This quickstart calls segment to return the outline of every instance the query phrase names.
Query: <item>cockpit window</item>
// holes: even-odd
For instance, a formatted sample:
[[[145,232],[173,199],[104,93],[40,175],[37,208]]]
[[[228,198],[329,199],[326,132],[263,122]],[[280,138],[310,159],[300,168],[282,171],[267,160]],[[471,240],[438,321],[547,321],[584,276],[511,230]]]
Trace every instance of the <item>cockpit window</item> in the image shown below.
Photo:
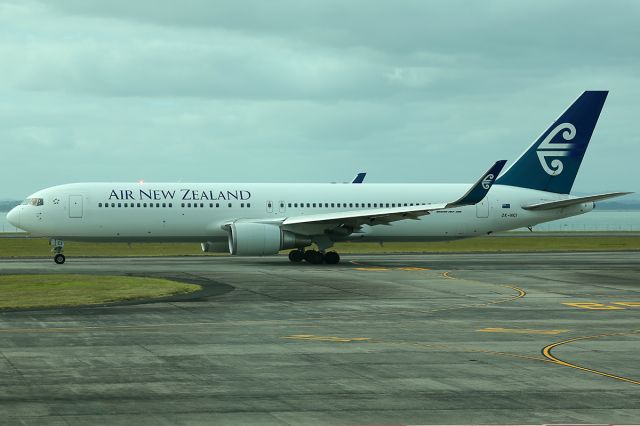
[[[42,206],[44,204],[43,202],[43,198],[27,198],[27,199],[23,201],[22,205]]]

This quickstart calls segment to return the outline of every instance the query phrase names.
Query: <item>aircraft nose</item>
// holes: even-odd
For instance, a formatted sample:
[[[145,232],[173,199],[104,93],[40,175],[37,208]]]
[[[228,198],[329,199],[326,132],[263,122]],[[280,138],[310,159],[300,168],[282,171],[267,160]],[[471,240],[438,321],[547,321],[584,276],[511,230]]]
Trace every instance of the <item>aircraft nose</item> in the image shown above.
[[[7,215],[6,217],[8,222],[15,227],[19,227],[20,225],[20,210],[18,207],[14,207]]]

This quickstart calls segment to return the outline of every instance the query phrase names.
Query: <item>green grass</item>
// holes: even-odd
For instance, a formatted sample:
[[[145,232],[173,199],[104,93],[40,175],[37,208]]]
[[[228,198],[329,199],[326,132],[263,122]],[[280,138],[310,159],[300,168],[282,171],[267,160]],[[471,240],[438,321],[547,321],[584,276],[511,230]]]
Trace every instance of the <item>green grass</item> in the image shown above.
[[[334,249],[341,253],[360,253],[445,252],[510,252],[588,250],[640,250],[640,236],[619,235],[593,236],[572,236],[501,237],[495,236],[474,238],[449,242],[423,243],[386,243],[382,246],[375,243],[337,243]],[[211,256],[211,253],[202,253],[199,243],[136,243],[129,245],[122,243],[94,243],[66,242],[65,253],[69,258],[87,256],[183,256],[188,255]],[[53,257],[47,240],[39,238],[0,238],[0,258],[25,257]]]
[[[64,275],[60,274],[46,275],[0,275],[0,309],[15,308],[35,308],[69,306],[98,304],[138,299],[154,298],[194,292],[200,290],[200,285],[186,284],[163,279],[121,276],[77,275]]]

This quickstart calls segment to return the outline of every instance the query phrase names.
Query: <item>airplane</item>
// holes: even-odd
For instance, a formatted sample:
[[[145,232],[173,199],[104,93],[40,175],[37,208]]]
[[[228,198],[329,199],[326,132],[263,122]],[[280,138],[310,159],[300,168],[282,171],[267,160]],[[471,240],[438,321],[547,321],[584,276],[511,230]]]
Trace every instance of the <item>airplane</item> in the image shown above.
[[[143,242],[200,242],[204,252],[226,252],[236,256],[265,256],[289,249],[289,261],[296,263],[303,260],[313,264],[338,264],[340,259],[339,253],[328,250],[337,242],[445,241],[466,238],[526,227],[592,211],[596,201],[628,194],[630,192],[616,192],[577,197],[569,194],[607,95],[609,91],[585,91],[500,176],[505,160],[498,161],[474,184],[382,184],[351,185],[288,183],[77,183],[56,186],[37,191],[8,213],[7,221],[33,235],[49,237],[56,264],[65,263],[64,241]]]

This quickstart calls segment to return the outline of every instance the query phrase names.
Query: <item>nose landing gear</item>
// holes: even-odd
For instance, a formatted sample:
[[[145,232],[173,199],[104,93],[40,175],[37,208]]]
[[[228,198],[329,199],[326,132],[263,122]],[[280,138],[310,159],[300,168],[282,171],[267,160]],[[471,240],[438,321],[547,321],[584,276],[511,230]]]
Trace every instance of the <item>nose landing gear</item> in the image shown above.
[[[52,247],[51,251],[55,253],[54,258],[54,262],[57,264],[64,264],[66,259],[63,253],[62,254],[64,247],[64,241],[62,240],[51,239],[50,241],[50,245],[54,247]]]

